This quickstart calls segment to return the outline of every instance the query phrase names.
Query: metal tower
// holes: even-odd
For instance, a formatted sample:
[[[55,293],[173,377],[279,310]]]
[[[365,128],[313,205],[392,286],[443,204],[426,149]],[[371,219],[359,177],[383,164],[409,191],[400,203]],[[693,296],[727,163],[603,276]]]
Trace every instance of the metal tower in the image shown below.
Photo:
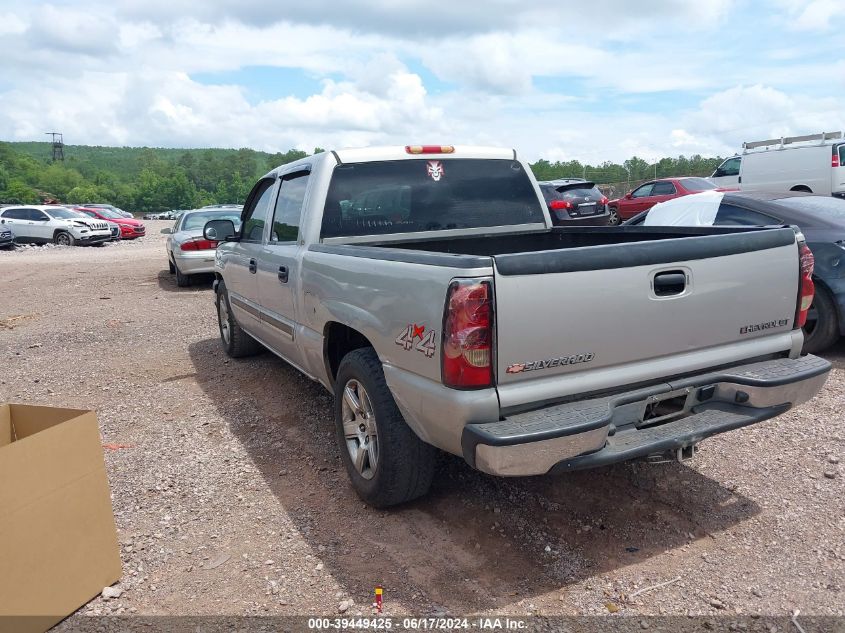
[[[61,133],[57,132],[48,132],[47,135],[52,135],[52,161],[54,162],[58,160],[64,161],[63,146],[63,137]]]

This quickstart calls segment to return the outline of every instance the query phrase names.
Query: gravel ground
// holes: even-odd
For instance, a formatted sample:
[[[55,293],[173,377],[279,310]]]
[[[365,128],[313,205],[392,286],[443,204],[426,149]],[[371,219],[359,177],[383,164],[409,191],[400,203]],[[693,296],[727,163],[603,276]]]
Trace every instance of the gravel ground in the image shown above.
[[[504,480],[473,472],[458,459],[445,456],[430,496],[392,512],[366,508],[349,488],[333,435],[330,395],[269,353],[243,361],[227,360],[218,342],[210,281],[180,290],[167,270],[161,228],[171,223],[150,221],[145,239],[98,248],[38,247],[0,253],[0,400],[97,409],[104,441],[128,447],[105,450],[124,569],[119,598],[93,600],[62,626],[69,627],[90,614],[369,614],[374,585],[384,584],[386,614],[784,614],[845,615],[845,503],[844,468],[845,340],[826,355],[836,366],[823,392],[810,403],[775,420],[705,441],[693,462],[656,465],[633,463],[557,477]],[[638,590],[678,578],[674,583],[633,596]]]

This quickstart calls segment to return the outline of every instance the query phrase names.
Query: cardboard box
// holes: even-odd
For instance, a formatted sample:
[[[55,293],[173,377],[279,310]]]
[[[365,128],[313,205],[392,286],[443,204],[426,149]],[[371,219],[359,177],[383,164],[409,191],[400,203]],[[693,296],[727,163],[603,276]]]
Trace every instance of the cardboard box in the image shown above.
[[[0,405],[0,631],[44,631],[77,609],[121,577],[122,571],[117,538],[97,419],[93,411],[12,404]]]

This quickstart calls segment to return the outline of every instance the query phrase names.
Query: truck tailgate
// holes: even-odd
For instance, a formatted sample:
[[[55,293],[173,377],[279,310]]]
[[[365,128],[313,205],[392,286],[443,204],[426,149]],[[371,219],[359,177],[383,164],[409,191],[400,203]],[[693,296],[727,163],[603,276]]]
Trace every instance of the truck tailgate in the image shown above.
[[[623,365],[632,366],[631,376],[636,377],[636,366],[657,359],[706,350],[711,366],[733,360],[718,350],[730,348],[732,343],[746,349],[749,341],[781,333],[778,352],[789,348],[799,286],[798,250],[795,232],[787,227],[724,235],[700,236],[494,256],[497,353],[497,381],[500,386],[591,372]],[[555,395],[577,392],[573,381],[561,379],[560,384],[573,383]]]

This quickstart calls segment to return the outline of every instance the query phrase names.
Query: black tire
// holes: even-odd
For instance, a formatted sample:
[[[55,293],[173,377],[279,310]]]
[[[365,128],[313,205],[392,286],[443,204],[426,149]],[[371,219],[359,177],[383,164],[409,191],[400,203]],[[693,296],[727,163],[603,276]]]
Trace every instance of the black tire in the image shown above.
[[[609,211],[609,216],[607,222],[608,226],[616,226],[621,224],[622,220],[618,213],[618,209],[610,206]]]
[[[171,274],[175,274],[176,270],[175,266],[171,260],[168,260],[169,272]]]
[[[404,420],[385,381],[382,365],[375,351],[371,348],[361,348],[348,353],[341,361],[335,383],[335,415],[336,433],[343,460],[353,488],[360,498],[369,505],[380,508],[401,504],[425,495],[428,491],[434,476],[437,453],[435,448],[419,439]],[[363,476],[353,462],[344,428],[344,391],[349,383],[365,389],[364,397],[369,400],[377,431],[377,458],[375,467],[370,469],[370,478]],[[353,425],[358,418],[353,415]]]
[[[181,272],[178,267],[174,265],[177,287],[189,287],[192,282],[192,278],[190,275],[186,275]]]
[[[216,304],[218,319],[218,323],[222,344],[227,355],[233,358],[240,358],[254,355],[262,351],[262,346],[242,329],[236,321],[232,312],[225,283],[221,281],[217,287]],[[225,323],[228,328],[223,328]]]
[[[71,234],[65,231],[58,231],[54,236],[54,244],[61,245],[74,246],[75,240]]]
[[[840,330],[836,306],[829,292],[816,282],[815,294],[810,310],[815,312],[817,317],[813,323],[808,322],[804,328],[804,337],[803,353],[817,353],[823,351],[837,342],[840,336]]]

